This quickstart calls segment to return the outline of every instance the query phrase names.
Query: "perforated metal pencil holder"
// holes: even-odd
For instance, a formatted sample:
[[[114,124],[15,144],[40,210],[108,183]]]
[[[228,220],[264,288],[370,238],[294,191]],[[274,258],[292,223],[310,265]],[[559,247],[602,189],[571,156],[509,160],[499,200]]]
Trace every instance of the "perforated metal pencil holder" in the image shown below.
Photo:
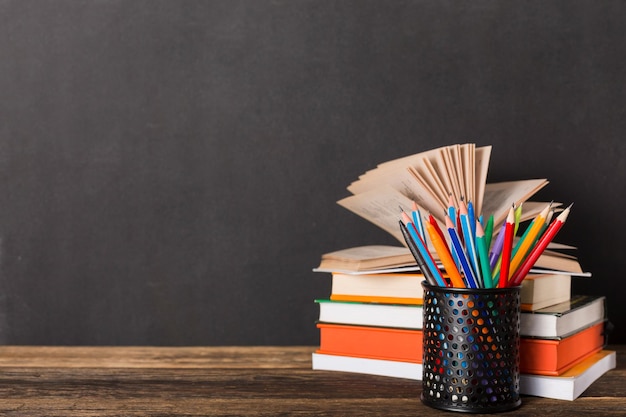
[[[422,403],[443,410],[477,413],[492,413],[510,410],[521,406],[519,390],[519,353],[520,287],[489,289],[465,289],[434,287],[424,281],[423,330],[423,348]]]

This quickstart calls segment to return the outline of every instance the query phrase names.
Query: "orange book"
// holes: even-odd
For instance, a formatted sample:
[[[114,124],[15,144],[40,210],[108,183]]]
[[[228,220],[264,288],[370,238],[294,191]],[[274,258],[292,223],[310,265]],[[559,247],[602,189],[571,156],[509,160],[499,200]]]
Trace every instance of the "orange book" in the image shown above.
[[[317,353],[335,355],[418,363],[422,363],[423,341],[423,330],[380,327],[374,327],[321,323],[316,324],[320,331],[320,347]],[[598,323],[566,338],[556,339],[520,338],[520,373],[556,376],[601,350],[605,343],[604,330],[604,323]]]
[[[423,298],[397,297],[369,296],[352,295],[344,294],[334,294],[330,296],[331,301],[353,302],[370,303],[393,304],[421,305],[423,304]]]
[[[573,366],[601,350],[605,344],[604,321],[585,329],[570,336],[558,339],[521,338],[520,345],[520,370],[524,373],[558,376]]]
[[[341,325],[318,323],[317,326],[320,330],[320,349],[316,352],[326,354],[352,356],[375,359],[403,361],[418,363],[422,363],[422,331],[394,328]]]

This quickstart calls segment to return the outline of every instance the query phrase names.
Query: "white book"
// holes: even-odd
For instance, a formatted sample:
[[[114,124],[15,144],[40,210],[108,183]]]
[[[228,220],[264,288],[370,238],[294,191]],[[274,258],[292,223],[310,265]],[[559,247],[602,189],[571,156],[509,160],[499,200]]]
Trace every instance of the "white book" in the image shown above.
[[[616,367],[616,352],[604,350],[590,357],[559,376],[552,377],[548,376],[524,374],[520,375],[520,392],[524,394],[571,401],[578,397],[595,381],[606,372]]]
[[[317,370],[337,371],[375,375],[416,380],[421,380],[422,376],[422,365],[417,363],[384,360],[334,355],[315,353],[312,354],[312,369]]]
[[[320,308],[319,321],[328,323],[371,326],[416,329],[421,329],[423,324],[423,310],[421,305],[378,304],[374,303],[341,302],[326,300],[316,300]]]
[[[606,316],[605,303],[605,296],[579,295],[581,296],[574,296],[568,301],[556,305],[530,312],[522,312],[520,320],[520,335],[546,338],[565,337],[579,330],[604,320]]]
[[[571,401],[579,397],[590,385],[607,372],[616,367],[616,351],[602,350],[559,376],[547,376],[524,374],[520,375],[520,394]],[[422,380],[422,365],[417,363],[384,360],[314,353],[312,353],[312,369],[317,370],[336,371],[376,375],[414,380]]]

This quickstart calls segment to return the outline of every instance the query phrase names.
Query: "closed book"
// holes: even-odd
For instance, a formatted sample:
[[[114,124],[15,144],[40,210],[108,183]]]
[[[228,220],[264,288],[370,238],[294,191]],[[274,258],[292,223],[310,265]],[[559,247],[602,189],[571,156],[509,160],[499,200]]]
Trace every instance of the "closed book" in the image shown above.
[[[357,274],[334,272],[331,277],[331,292],[330,299],[336,301],[346,301],[369,302],[396,304],[421,304],[423,300],[423,293],[422,282],[425,278],[420,272],[388,273],[365,273]],[[529,274],[523,282],[520,294],[522,306],[522,310],[536,310],[570,300],[571,290],[571,276],[564,274]]]
[[[421,330],[400,329],[377,327],[372,327],[330,324],[326,323],[318,323],[317,326],[320,330],[320,344],[319,353],[364,357],[375,359],[397,360],[418,363],[422,363],[422,347],[423,335]]]
[[[333,273],[332,275],[330,299],[338,301],[350,301],[373,302],[403,304],[422,304],[423,300],[423,294],[422,281],[424,281],[424,276],[419,273],[396,273],[374,274],[357,274]]]
[[[316,325],[320,330],[320,345],[318,352],[323,353],[348,356],[422,363],[423,345],[423,335],[422,330],[335,324],[321,322]],[[531,338],[520,338],[520,372],[547,375],[558,375],[602,348],[605,342],[603,323],[599,323],[567,338],[550,340]]]
[[[601,350],[606,343],[605,326],[603,321],[564,338],[546,339],[520,337],[520,368],[521,372],[533,374],[551,375],[553,376],[560,375],[579,362]]]
[[[386,304],[333,301],[321,299],[316,301],[319,305],[320,310],[319,321],[328,323],[384,327],[404,328],[413,329],[421,329],[423,324],[423,310],[421,305],[401,304]]]
[[[349,248],[323,254],[317,270],[330,272],[343,270],[355,272],[386,268],[409,266],[415,265],[415,260],[409,250],[405,247],[400,247],[384,245],[369,245]]]
[[[386,327],[393,327],[413,329],[421,329],[423,322],[423,313],[421,304],[370,302],[348,301],[320,299],[316,301],[320,309],[319,321],[328,323]],[[590,312],[591,316],[582,318],[580,325],[575,322],[568,325],[568,334],[560,334],[555,324],[543,323],[541,321],[558,320],[554,315],[539,315],[529,311],[522,311],[520,317],[521,337],[535,337],[557,339],[574,333],[579,330],[604,321],[603,316],[603,304],[598,300],[589,305],[596,307],[590,311],[585,309],[581,310]],[[601,311],[597,311],[599,307]]]
[[[520,335],[546,338],[565,337],[591,325],[605,320],[606,316],[605,296],[579,295],[577,296],[572,296],[570,300],[556,305],[530,312],[522,312],[520,322]]]
[[[398,378],[404,378],[414,380],[422,380],[423,364],[412,362],[356,357],[325,353],[318,351],[312,354],[312,369],[316,370],[335,371],[375,375]]]
[[[577,398],[595,381],[608,371],[616,367],[616,352],[607,350],[603,350],[586,359],[559,376],[548,376],[524,374],[520,375],[520,391],[524,394],[564,400],[573,400]]]
[[[520,378],[520,394],[571,401],[577,398],[593,383],[608,371],[616,367],[616,352],[608,350],[602,350],[587,358],[560,376],[550,376],[536,375],[521,373]],[[338,355],[315,352],[312,356],[312,369],[317,370],[349,372],[356,373],[376,375],[414,380],[421,380],[423,369],[421,364],[413,362],[376,359]]]
[[[571,296],[571,275],[554,273],[556,274],[528,274],[522,282],[520,294],[521,302],[521,309],[524,311],[533,311],[568,301]]]

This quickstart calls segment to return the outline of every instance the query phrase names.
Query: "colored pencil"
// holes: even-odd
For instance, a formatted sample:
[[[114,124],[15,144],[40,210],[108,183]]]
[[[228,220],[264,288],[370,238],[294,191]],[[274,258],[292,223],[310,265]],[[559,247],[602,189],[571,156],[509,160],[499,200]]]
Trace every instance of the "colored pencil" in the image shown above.
[[[456,210],[453,196],[450,192],[449,196],[448,205],[448,215],[455,223],[457,218],[456,214]]]
[[[529,233],[535,220],[533,219],[525,230],[521,237],[517,242],[513,248],[512,255],[510,256],[514,257],[518,251],[521,244]],[[517,233],[519,226],[519,220],[521,217],[520,205],[515,208],[515,222],[513,236],[515,242],[515,237]],[[498,281],[500,274],[500,270],[501,256],[496,263],[492,268],[492,274],[495,281]],[[509,274],[511,274],[511,270],[509,268]]]
[[[454,248],[458,257],[464,273],[468,288],[478,288],[472,269],[467,258],[463,249],[457,233],[452,222],[448,216],[446,216],[445,221],[446,221],[446,225],[451,242],[451,244]]]
[[[437,221],[430,213],[428,218],[429,222],[430,223],[441,238],[442,242],[449,251],[449,248],[444,234],[439,225]]]
[[[457,235],[463,247],[465,246],[465,242],[464,235],[462,232],[462,225],[461,218],[460,214],[464,207],[465,213],[467,209],[467,208],[464,202],[463,197],[462,196],[459,200],[457,209],[456,226]]]
[[[491,272],[487,250],[486,241],[486,236],[480,222],[476,222],[476,245],[482,273],[483,283],[483,288],[492,288],[493,286]]]
[[[449,198],[448,202],[447,215],[452,219],[453,223],[456,223],[457,216],[456,213],[456,209],[454,203],[454,199],[452,193],[449,193]],[[456,265],[457,265],[457,269],[461,267],[460,264],[460,260],[459,262],[458,256],[454,247],[450,247],[450,249],[451,253]],[[446,214],[444,209],[444,218]]]
[[[475,241],[476,233],[476,219],[474,211],[474,207],[472,202],[473,201],[469,200],[467,206],[467,210],[468,222],[470,226],[472,241]]]
[[[417,231],[419,232],[421,237],[425,240],[426,238],[425,232],[421,216],[421,213],[417,204],[413,201],[412,204],[412,214],[413,222],[416,227]]]
[[[532,244],[533,244],[549,213],[551,207],[551,203],[539,214],[535,218],[532,223],[528,228],[523,238],[520,239],[517,244],[510,263],[510,267],[508,271],[509,275],[504,275],[507,282],[520,265],[530,249]]]
[[[426,266],[439,286],[446,287],[447,285],[444,278],[426,246],[425,242],[418,233],[407,214],[403,210],[402,214],[403,220],[406,225],[410,235],[413,239],[418,249],[424,260]]]
[[[506,222],[502,224],[502,225],[494,243],[489,256],[490,262],[490,266],[493,270],[500,257],[502,249],[503,241],[504,241],[505,229]]]
[[[426,223],[426,229],[440,260],[452,283],[452,287],[459,288],[464,288],[466,287],[462,278],[456,266],[448,248],[446,241],[441,237],[439,233],[431,223]]]
[[[487,249],[487,253],[489,253],[489,248],[491,247],[491,243],[493,235],[494,220],[494,216],[490,215],[488,219],[484,229],[485,237],[485,245]]]
[[[522,208],[523,204],[519,204],[519,205],[515,207],[515,217],[514,236],[516,236],[518,231],[519,226],[522,213]]]
[[[475,245],[475,239],[471,231],[470,220],[467,209],[463,206],[461,206],[459,216],[461,220],[462,231],[464,239],[466,253],[475,276],[476,281],[479,286],[483,284]]]
[[[407,226],[400,219],[399,223],[401,231],[406,242],[412,254],[415,259],[417,264],[420,269],[426,280],[430,285],[437,286],[439,285],[431,272],[428,267],[422,255],[418,249],[413,238],[411,236]]]
[[[508,286],[509,267],[510,265],[513,237],[514,225],[515,220],[514,217],[514,210],[511,206],[505,224],[505,233],[502,250],[502,257],[500,269],[500,276],[498,282],[498,288],[504,288]]]
[[[554,215],[554,211],[555,210],[551,209],[543,225],[535,239],[532,244],[533,247],[546,230],[549,225],[552,221],[552,219]]]

